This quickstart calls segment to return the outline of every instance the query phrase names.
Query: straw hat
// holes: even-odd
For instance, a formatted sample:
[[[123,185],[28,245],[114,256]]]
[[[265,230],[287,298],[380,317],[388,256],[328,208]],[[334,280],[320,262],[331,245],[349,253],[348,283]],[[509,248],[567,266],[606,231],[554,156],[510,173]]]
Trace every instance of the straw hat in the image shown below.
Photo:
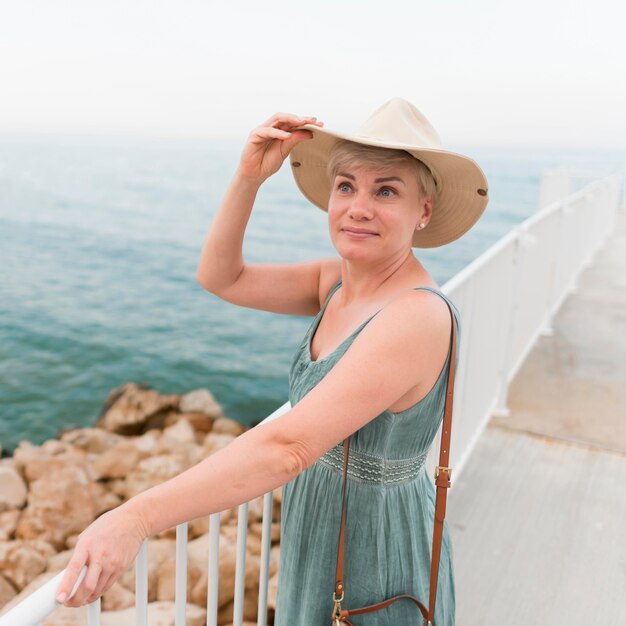
[[[485,209],[488,202],[488,185],[484,173],[475,161],[468,157],[443,149],[439,136],[427,119],[414,105],[400,98],[394,98],[383,105],[352,135],[329,130],[308,124],[302,127],[313,132],[313,139],[298,143],[290,152],[290,162],[297,185],[303,193],[313,204],[326,211],[331,191],[331,185],[326,172],[327,161],[335,145],[342,139],[371,146],[404,150],[424,163],[430,170],[436,183],[437,196],[432,215],[427,227],[414,233],[413,247],[429,248],[444,245],[460,237],[474,225]]]

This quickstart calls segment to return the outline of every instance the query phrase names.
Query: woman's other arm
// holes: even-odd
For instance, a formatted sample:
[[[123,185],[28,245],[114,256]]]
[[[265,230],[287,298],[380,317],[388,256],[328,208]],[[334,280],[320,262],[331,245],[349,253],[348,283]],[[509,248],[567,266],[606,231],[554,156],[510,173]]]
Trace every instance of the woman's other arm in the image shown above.
[[[322,298],[339,275],[339,261],[334,259],[293,264],[245,263],[242,252],[244,236],[258,190],[263,182],[280,168],[293,146],[312,137],[310,131],[294,129],[307,123],[322,125],[313,119],[278,113],[252,132],[244,149],[239,166],[229,186],[207,234],[199,261],[196,278],[204,288],[225,300],[242,306],[289,314],[313,315],[319,311],[321,294]],[[327,280],[323,280],[326,274],[333,275]]]

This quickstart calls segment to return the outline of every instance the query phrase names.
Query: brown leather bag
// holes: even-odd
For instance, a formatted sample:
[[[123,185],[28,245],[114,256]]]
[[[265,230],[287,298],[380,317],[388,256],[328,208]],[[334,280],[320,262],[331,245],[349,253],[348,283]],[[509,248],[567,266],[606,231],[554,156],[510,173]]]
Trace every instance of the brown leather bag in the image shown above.
[[[381,610],[401,599],[408,599],[415,603],[423,618],[422,626],[434,626],[434,615],[444,518],[446,510],[447,492],[451,485],[451,470],[448,466],[449,458],[454,384],[456,364],[456,321],[449,303],[446,300],[452,320],[449,355],[450,363],[448,374],[441,439],[439,462],[435,472],[436,498],[431,564],[429,604],[427,609],[414,595],[402,594],[378,603],[357,609],[342,609],[341,604],[345,598],[346,587],[343,575],[344,557],[344,544],[346,513],[346,487],[349,450],[349,437],[344,440],[344,457],[342,503],[342,510],[336,573],[336,583],[333,595],[334,608],[331,614],[332,626],[353,626],[348,618],[352,615],[357,615]]]

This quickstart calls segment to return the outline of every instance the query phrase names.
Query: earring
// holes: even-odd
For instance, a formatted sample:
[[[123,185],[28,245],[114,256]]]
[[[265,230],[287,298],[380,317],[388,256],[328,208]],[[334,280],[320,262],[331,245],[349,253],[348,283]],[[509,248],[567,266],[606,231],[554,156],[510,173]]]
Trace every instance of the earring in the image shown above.
[[[421,229],[423,229],[426,225],[427,224],[421,223],[419,225],[420,230]]]

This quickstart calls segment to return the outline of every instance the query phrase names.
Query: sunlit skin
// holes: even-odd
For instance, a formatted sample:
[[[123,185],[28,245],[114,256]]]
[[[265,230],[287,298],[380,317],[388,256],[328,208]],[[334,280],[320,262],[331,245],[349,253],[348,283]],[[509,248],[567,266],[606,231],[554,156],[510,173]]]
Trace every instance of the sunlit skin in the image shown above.
[[[415,261],[412,251],[412,238],[420,223],[428,224],[432,211],[432,201],[428,198],[422,198],[414,171],[408,164],[386,169],[369,169],[365,167],[340,168],[334,179],[328,206],[328,221],[331,240],[344,263],[351,265],[366,265],[369,272],[374,267],[384,271],[392,267],[399,267],[411,260]]]

